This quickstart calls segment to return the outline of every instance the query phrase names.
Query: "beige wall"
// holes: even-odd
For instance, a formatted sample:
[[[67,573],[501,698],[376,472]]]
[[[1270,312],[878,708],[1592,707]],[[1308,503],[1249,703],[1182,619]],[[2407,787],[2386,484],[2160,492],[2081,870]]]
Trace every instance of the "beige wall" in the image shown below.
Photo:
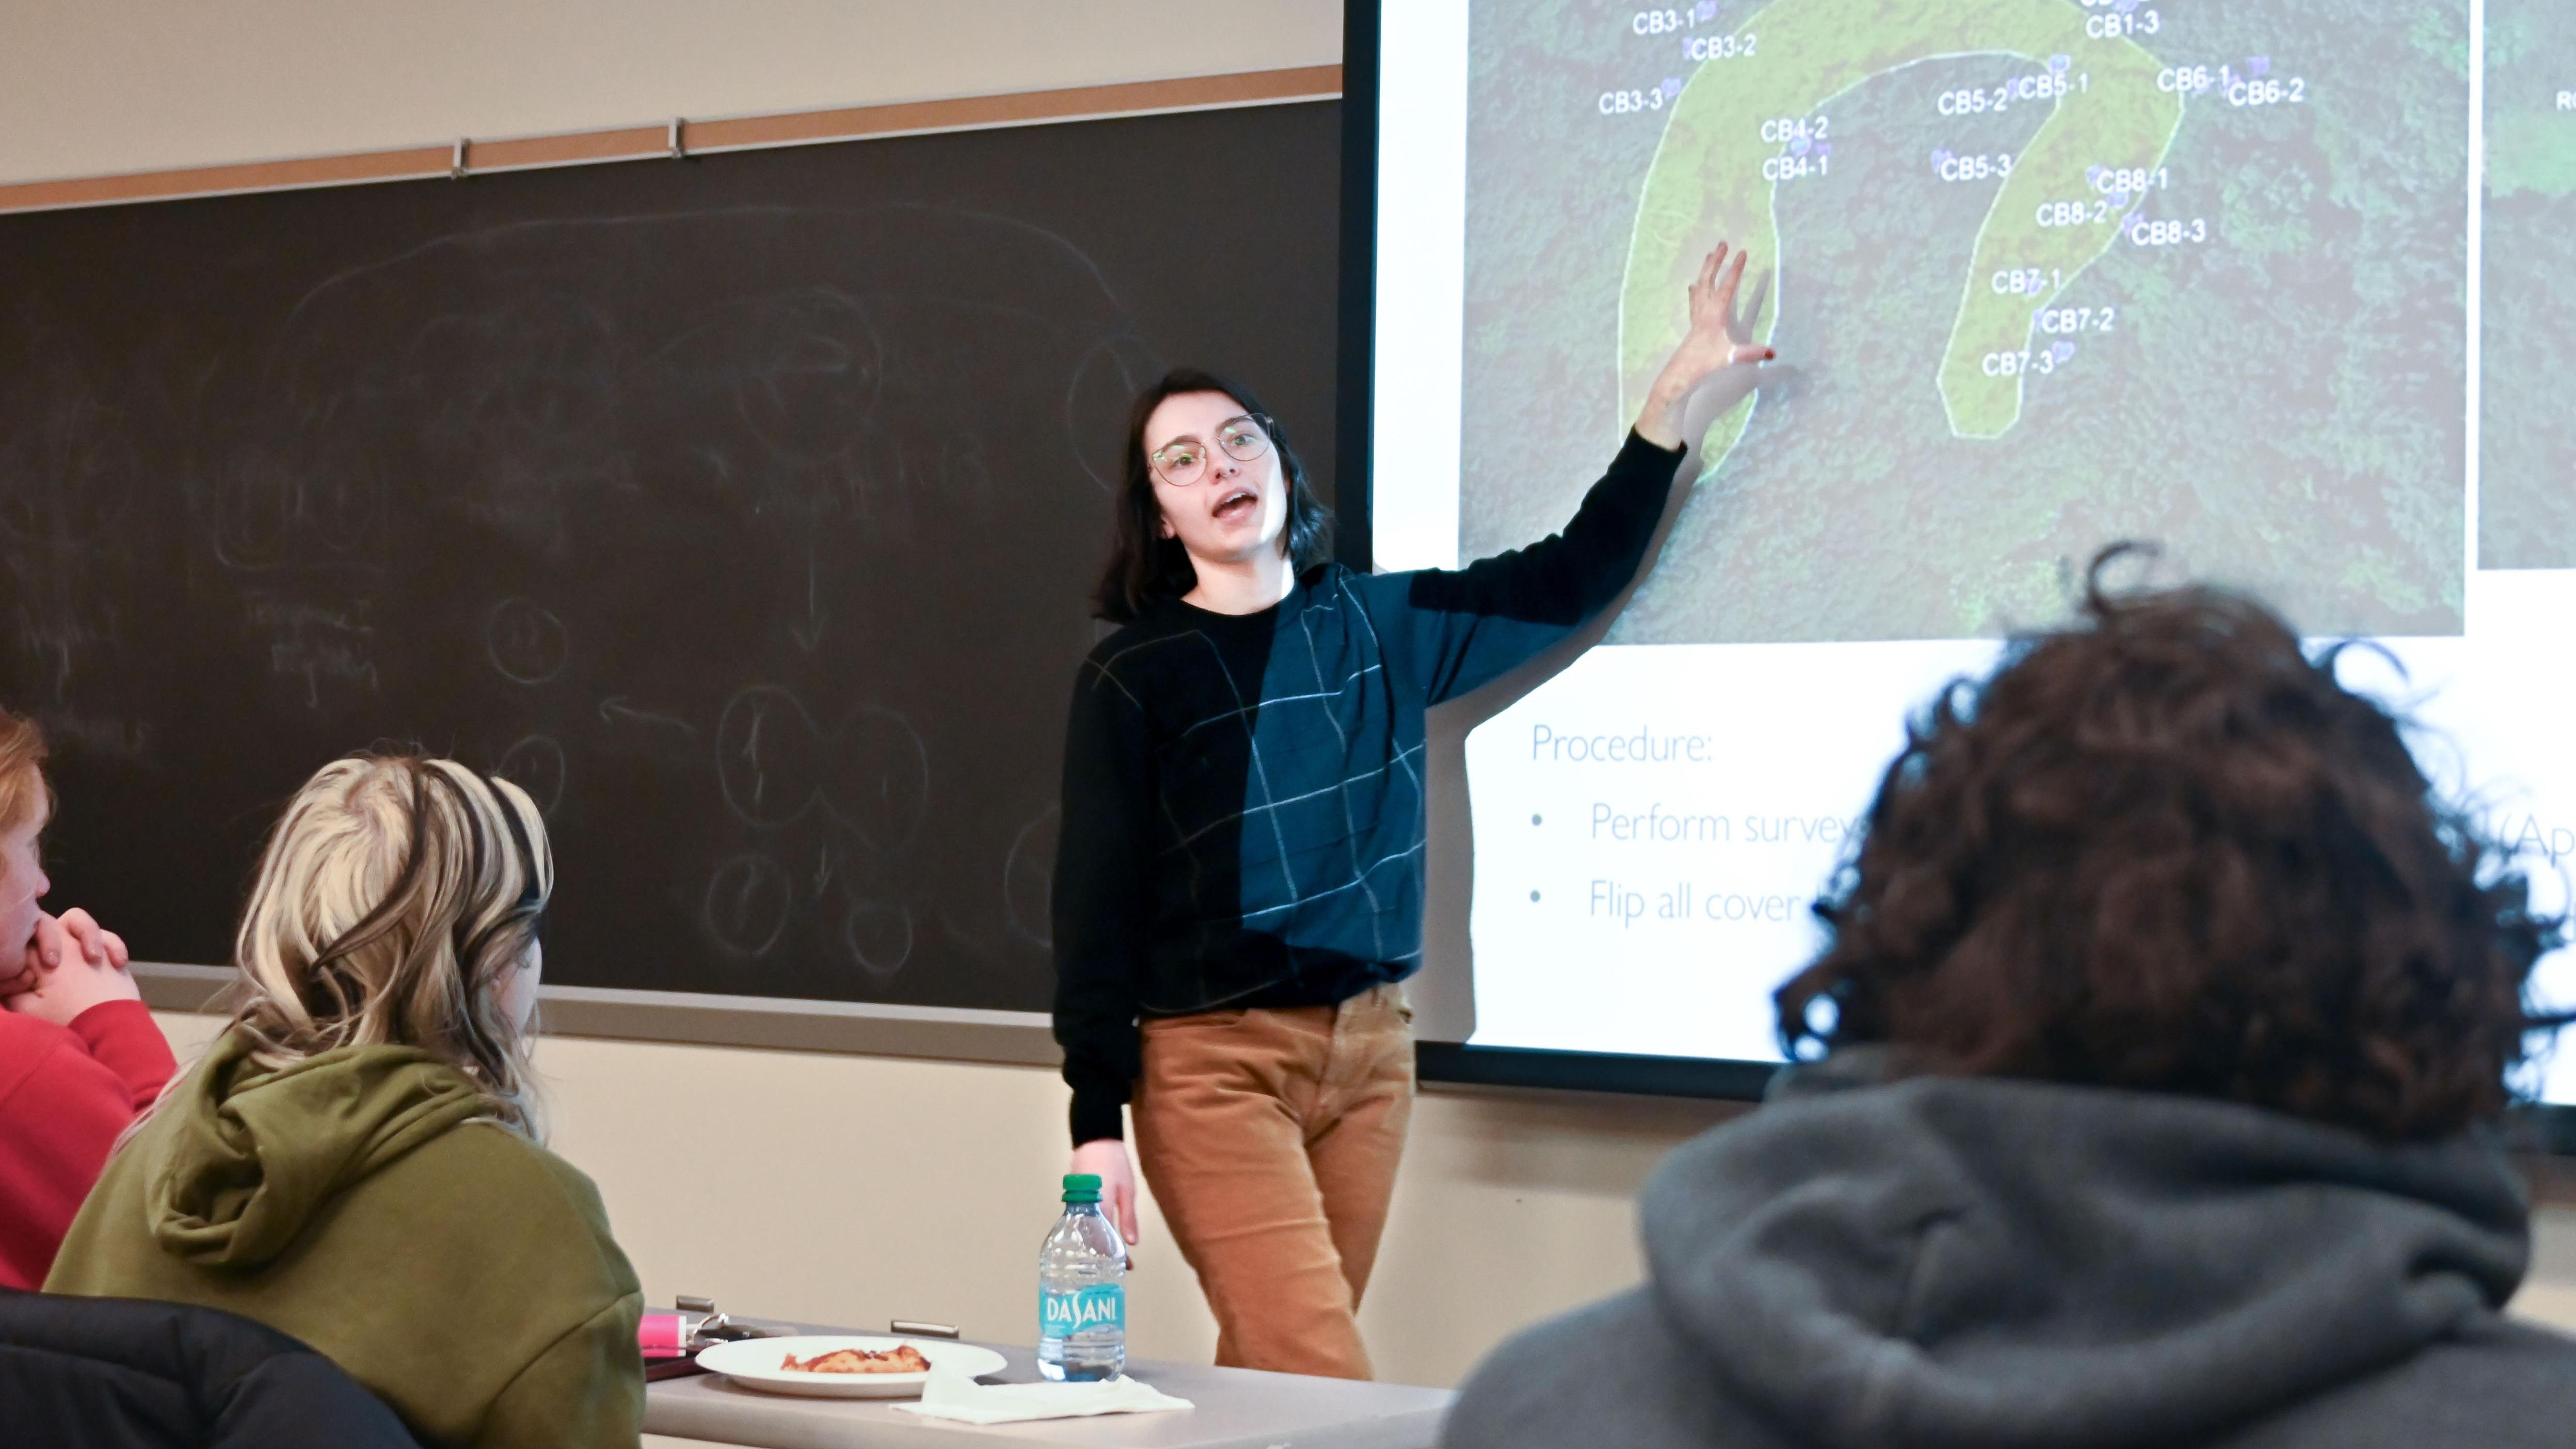
[[[1051,1073],[1034,1069],[553,1038],[539,1048],[556,1147],[600,1183],[616,1231],[655,1302],[689,1291],[752,1314],[870,1327],[900,1315],[956,1323],[973,1335],[1026,1342],[1033,1337],[1035,1248],[1053,1218],[1065,1092]],[[1436,1092],[1422,1098],[1378,1274],[1361,1319],[1382,1378],[1448,1386],[1509,1331],[1637,1281],[1632,1196],[1661,1155],[1739,1109],[1654,1099]],[[1215,1330],[1151,1207],[1130,1293],[1131,1347],[1139,1356],[1206,1359]],[[2576,1331],[2576,1209],[2542,1211],[2537,1259],[2517,1310]],[[184,1060],[204,1044],[212,1018],[160,1016]]]
[[[443,0],[438,5],[359,0],[8,0],[0,6],[0,181],[86,175],[601,127],[683,116],[708,117],[1338,63],[1341,9],[1337,0],[976,0],[543,0]]]

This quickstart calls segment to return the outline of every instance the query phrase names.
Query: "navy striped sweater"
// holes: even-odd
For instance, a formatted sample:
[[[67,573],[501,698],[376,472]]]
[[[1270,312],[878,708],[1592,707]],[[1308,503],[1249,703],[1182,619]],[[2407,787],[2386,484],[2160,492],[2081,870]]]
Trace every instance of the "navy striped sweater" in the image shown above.
[[[1681,457],[1632,436],[1562,534],[1459,570],[1363,575],[1336,564],[1308,571],[1279,605],[1252,615],[1220,615],[1168,598],[1099,644],[1081,667],[1068,724],[1060,845],[1054,879],[1055,1033],[1064,1050],[1074,1142],[1122,1136],[1121,1112],[1140,1067],[1138,1019],[1236,1008],[1329,1005],[1412,974],[1420,964],[1425,813],[1422,781],[1426,707],[1490,682],[1568,635],[1619,595],[1650,545]]]

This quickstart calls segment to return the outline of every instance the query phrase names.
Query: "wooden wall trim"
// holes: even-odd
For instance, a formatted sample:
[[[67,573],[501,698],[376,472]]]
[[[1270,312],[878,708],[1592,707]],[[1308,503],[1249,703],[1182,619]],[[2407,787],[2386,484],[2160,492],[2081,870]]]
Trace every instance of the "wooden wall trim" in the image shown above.
[[[681,149],[688,155],[916,134],[1326,99],[1340,95],[1341,67],[1332,65],[847,108],[675,122]],[[426,146],[105,176],[0,184],[0,214],[231,194],[450,176],[459,155],[459,141]],[[674,122],[553,135],[461,141],[466,173],[665,158],[671,154]]]
[[[1062,1062],[1047,1013],[929,1007],[552,985],[540,986],[539,1030],[545,1035],[956,1061],[1051,1068]],[[156,1011],[228,1015],[236,972],[227,967],[137,962],[131,967],[146,1004]]]

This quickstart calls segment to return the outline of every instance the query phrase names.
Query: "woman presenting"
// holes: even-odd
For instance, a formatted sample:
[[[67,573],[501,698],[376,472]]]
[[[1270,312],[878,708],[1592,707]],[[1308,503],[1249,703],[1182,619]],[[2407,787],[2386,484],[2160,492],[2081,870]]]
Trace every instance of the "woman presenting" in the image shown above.
[[[1561,640],[1619,596],[1650,546],[1683,456],[1683,405],[1716,372],[1773,356],[1735,336],[1731,318],[1746,259],[1720,245],[1689,290],[1690,331],[1655,381],[1633,433],[1561,535],[1457,570],[1363,576],[1326,560],[1326,518],[1280,428],[1245,387],[1205,373],[1174,372],[1136,402],[1112,556],[1096,600],[1101,616],[1122,625],[1082,665],[1070,712],[1053,908],[1058,981],[1054,1020],[1072,1090],[1073,1172],[1096,1173],[1127,1242],[1138,1236],[1121,1109],[1132,1102],[1139,1162],[1219,1321],[1218,1364],[1365,1379],[1371,1367],[1353,1319],[1384,1225],[1413,1095],[1413,1043],[1400,983],[1420,965],[1425,809],[1421,783],[1427,706],[1477,688]]]

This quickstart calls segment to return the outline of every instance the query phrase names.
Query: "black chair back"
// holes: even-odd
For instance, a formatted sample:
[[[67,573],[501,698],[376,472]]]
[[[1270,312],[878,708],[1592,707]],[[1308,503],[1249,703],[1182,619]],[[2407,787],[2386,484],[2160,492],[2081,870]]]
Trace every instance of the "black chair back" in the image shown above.
[[[420,1449],[393,1412],[328,1359],[287,1334],[240,1316],[196,1306],[138,1300],[81,1298],[0,1290],[0,1440],[17,1449]]]

